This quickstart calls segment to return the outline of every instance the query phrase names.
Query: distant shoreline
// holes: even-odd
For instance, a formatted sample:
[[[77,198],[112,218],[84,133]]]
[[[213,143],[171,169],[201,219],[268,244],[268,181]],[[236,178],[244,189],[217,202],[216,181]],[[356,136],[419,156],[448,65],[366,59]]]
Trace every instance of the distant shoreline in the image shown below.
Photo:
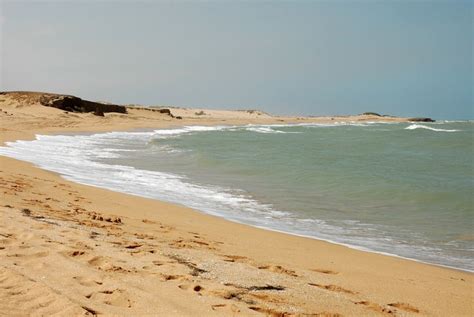
[[[10,102],[51,107],[59,109],[69,113],[93,113],[97,116],[104,116],[105,113],[114,113],[126,114],[130,111],[149,111],[167,115],[174,119],[180,120],[184,118],[189,119],[236,120],[243,119],[260,121],[288,122],[292,120],[310,122],[319,122],[338,121],[344,119],[359,121],[418,122],[432,122],[436,121],[427,117],[399,117],[381,114],[374,112],[366,112],[356,115],[305,116],[275,116],[259,110],[225,110],[198,108],[188,108],[176,106],[159,106],[125,105],[115,105],[110,103],[89,101],[70,95],[37,92],[21,91],[12,91],[10,92],[0,92],[0,96],[2,96]]]

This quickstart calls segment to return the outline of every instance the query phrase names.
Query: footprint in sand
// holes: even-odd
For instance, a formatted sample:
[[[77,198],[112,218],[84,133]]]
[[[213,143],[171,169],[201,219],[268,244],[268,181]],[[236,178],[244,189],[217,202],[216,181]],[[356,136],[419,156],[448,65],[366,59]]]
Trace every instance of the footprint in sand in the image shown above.
[[[157,224],[157,222],[151,220],[145,219],[143,219],[142,222],[148,224]]]
[[[153,225],[153,226],[155,229],[157,228],[162,229],[158,231],[161,233],[168,233],[176,228],[174,228],[174,227],[161,224],[161,223],[147,219],[142,219],[142,222],[146,224]]]
[[[199,293],[197,294],[201,295],[201,291],[205,290],[204,289],[201,285],[195,284],[181,284],[183,285],[179,285],[178,287],[183,290],[192,290],[194,292]]]
[[[381,313],[384,313],[392,315],[395,314],[395,311],[389,308],[382,307],[381,305],[364,300],[364,301],[355,302],[356,305],[362,305],[366,307],[371,310]]]
[[[215,311],[226,312],[239,313],[240,311],[240,309],[234,304],[229,305],[227,304],[213,304],[215,305],[211,305],[211,309]]]
[[[95,292],[85,295],[85,298],[95,301],[99,301],[107,305],[116,306],[120,307],[131,308],[133,303],[127,291],[122,289],[116,288],[118,289],[108,289]]]
[[[81,250],[76,250],[74,251],[70,251],[66,253],[68,256],[72,257],[76,257],[81,256],[85,254],[86,254],[86,252]]]
[[[314,283],[308,283],[308,285],[309,285],[323,289],[335,292],[340,292],[350,294],[356,294],[358,293],[341,287],[336,285],[330,285],[332,284],[327,285],[323,285]]]
[[[94,286],[101,285],[104,283],[99,279],[93,279],[88,277],[78,276],[74,276],[73,279],[77,281],[80,285],[88,287],[92,287]]]
[[[165,274],[160,274],[162,278],[163,281],[179,280],[180,281],[188,281],[191,279],[188,276],[184,275]]]
[[[295,271],[283,268],[282,266],[278,265],[262,265],[257,267],[259,268],[257,269],[267,270],[272,272],[284,274],[295,277],[299,277],[298,276]]]
[[[248,308],[251,310],[265,314],[268,316],[290,316],[295,315],[289,312],[284,311],[280,311],[270,308],[263,307],[257,306],[249,306]]]
[[[153,240],[157,238],[154,235],[145,233],[134,233],[134,235],[137,239],[148,240]]]
[[[403,310],[408,311],[408,312],[419,313],[420,311],[419,309],[411,305],[410,304],[397,302],[398,303],[391,303],[387,305],[393,307]]]
[[[340,273],[332,270],[324,269],[311,269],[311,271],[312,271],[324,274],[328,274],[335,275]]]
[[[85,243],[81,241],[77,241],[79,242],[76,242],[74,246],[78,248],[79,249],[89,250],[93,250],[93,248]]]
[[[248,262],[248,258],[244,256],[232,255],[222,255],[225,257],[224,261],[229,262],[239,262],[243,263]]]
[[[180,249],[201,249],[216,250],[216,248],[212,246],[209,245],[209,243],[195,239],[178,239],[168,244],[170,247]]]
[[[111,261],[111,259],[104,257],[100,256],[96,256],[87,261],[88,264],[94,267],[99,270],[109,272],[127,273],[131,273],[132,271],[132,270],[121,267],[123,266],[114,265]],[[134,273],[136,271],[134,270],[133,270]]]
[[[284,296],[274,293],[277,292],[283,291],[287,288],[279,285],[248,286],[246,286],[229,283],[225,283],[226,289],[218,289],[210,290],[206,293],[228,300],[232,300],[249,305],[253,305],[255,307],[259,307],[256,305],[263,303],[272,304],[280,306],[285,302]],[[285,314],[280,316],[286,316]]]

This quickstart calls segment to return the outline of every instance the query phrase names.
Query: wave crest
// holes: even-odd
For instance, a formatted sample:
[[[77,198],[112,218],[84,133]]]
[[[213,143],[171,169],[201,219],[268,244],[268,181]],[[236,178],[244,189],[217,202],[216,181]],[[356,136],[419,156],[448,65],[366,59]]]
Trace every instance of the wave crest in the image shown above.
[[[413,124],[405,128],[405,130],[409,130],[424,129],[439,132],[457,132],[461,130],[451,129],[445,129],[435,128],[423,125],[417,124]]]
[[[267,127],[261,126],[263,127],[249,127],[244,130],[254,132],[267,134],[274,133],[289,133],[279,130],[272,129],[271,127]]]

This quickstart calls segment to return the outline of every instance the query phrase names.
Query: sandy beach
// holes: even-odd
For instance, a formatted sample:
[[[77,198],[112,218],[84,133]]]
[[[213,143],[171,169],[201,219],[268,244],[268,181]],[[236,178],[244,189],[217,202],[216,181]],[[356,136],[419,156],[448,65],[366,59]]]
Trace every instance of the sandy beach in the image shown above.
[[[232,222],[181,206],[119,193],[67,181],[57,174],[37,168],[28,163],[0,156],[1,215],[0,230],[0,315],[9,316],[79,315],[164,316],[232,316],[236,315],[275,316],[473,316],[473,274],[395,257],[360,251],[327,242],[260,229]],[[407,121],[407,118],[381,117],[372,115],[319,117],[279,117],[252,110],[246,111],[170,108],[171,114],[137,107],[128,109],[128,114],[106,113],[102,116],[86,113],[69,112],[40,105],[36,95],[20,94],[0,94],[0,142],[34,139],[36,134],[47,134],[177,127],[185,125],[216,125],[260,123],[288,123],[354,121]]]

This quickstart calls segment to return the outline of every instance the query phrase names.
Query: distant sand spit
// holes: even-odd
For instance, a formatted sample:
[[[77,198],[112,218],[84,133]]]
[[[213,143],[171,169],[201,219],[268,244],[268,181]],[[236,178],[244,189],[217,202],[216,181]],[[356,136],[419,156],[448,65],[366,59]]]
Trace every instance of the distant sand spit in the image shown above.
[[[0,315],[121,315],[125,316],[162,315],[220,316],[224,315],[287,316],[469,316],[473,314],[473,274],[356,250],[320,241],[263,230],[231,222],[186,208],[158,201],[118,193],[66,181],[56,174],[36,168],[27,163],[0,156],[0,257]],[[128,114],[109,113],[99,116],[92,113],[75,113],[42,106],[35,100],[4,94],[0,96],[0,142],[34,138],[34,134],[129,130],[139,128],[160,128],[187,125],[353,121],[408,121],[403,118],[368,116],[309,118],[301,117],[276,117],[256,111],[224,111],[201,109],[169,109],[173,115],[140,108],[128,108]]]

